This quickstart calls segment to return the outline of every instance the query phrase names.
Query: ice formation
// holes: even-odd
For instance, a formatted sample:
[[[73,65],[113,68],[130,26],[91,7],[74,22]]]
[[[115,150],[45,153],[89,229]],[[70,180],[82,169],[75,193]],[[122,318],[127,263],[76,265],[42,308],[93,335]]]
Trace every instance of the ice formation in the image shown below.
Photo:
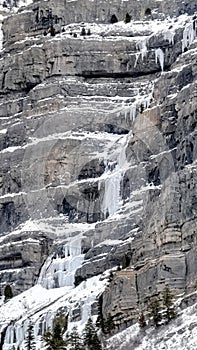
[[[124,142],[122,146],[119,154],[117,158],[117,163],[115,167],[111,172],[110,167],[108,167],[105,174],[104,173],[105,179],[105,186],[104,197],[102,202],[101,209],[105,217],[109,216],[107,215],[112,215],[119,209],[121,200],[120,196],[121,188],[121,180],[127,166],[126,151],[127,146],[128,142],[128,134],[125,138],[124,136]]]
[[[189,47],[192,43],[196,37],[196,27],[197,25],[195,21],[193,21],[189,23],[185,26],[185,28],[183,32],[182,47],[182,52],[184,52],[184,49]]]
[[[53,256],[48,258],[41,271],[40,277],[38,283],[47,289],[63,287],[67,286],[71,288],[74,284],[74,277],[76,270],[82,263],[84,259],[84,255],[81,254],[81,238],[74,238],[71,242],[67,243],[63,246],[63,250],[61,256]]]
[[[146,56],[148,51],[147,48],[147,38],[143,38],[143,40],[140,40],[137,44],[137,49],[140,51],[142,60],[143,62],[143,60]],[[136,60],[140,57],[138,56],[136,56]],[[135,63],[135,67],[137,63],[137,60],[136,62]]]
[[[159,48],[155,50],[155,61],[157,64],[159,60],[159,62],[160,66],[163,73],[164,67],[164,53],[161,48]]]

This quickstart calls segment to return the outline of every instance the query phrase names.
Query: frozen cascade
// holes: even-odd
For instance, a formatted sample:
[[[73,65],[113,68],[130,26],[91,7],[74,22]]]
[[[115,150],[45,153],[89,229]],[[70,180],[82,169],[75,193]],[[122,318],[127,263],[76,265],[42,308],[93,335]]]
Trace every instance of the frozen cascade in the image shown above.
[[[159,48],[155,50],[155,61],[157,64],[159,59],[159,63],[162,71],[163,73],[164,67],[164,53],[161,48]]]
[[[64,251],[63,256],[59,257],[60,256],[52,257],[48,258],[41,271],[40,277],[37,283],[41,285],[47,289],[65,287],[65,286],[72,287],[74,284],[74,276],[76,271],[80,266],[84,260],[84,256],[81,252],[81,237],[75,237],[73,240],[67,243],[63,247]]]
[[[182,48],[182,52],[184,52],[184,49],[190,46],[196,37],[196,30],[197,22],[193,21],[192,22],[186,25],[184,31],[183,31]]]
[[[105,183],[105,191],[103,200],[102,205],[102,210],[105,216],[106,217],[113,214],[118,210],[119,206],[120,189],[121,171],[120,169],[116,167],[115,171],[113,171],[110,175],[109,171],[109,176],[106,178]]]
[[[109,216],[107,215],[112,215],[119,209],[120,205],[120,188],[122,175],[124,174],[127,165],[126,154],[126,149],[128,141],[128,134],[126,138],[126,140],[124,144],[121,148],[121,150],[117,160],[117,164],[114,170],[112,171],[108,168],[106,173],[105,174],[105,189],[104,196],[102,204],[101,209],[105,217]]]

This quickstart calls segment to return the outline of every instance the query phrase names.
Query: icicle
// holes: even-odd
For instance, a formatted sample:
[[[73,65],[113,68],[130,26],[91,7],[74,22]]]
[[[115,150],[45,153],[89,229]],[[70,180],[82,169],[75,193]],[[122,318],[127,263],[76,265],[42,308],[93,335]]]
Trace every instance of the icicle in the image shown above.
[[[140,50],[142,60],[143,62],[143,60],[146,56],[148,51],[147,48],[147,43],[146,38],[142,40],[140,40],[137,44],[137,49]],[[136,63],[137,65],[137,62]]]
[[[137,109],[136,102],[132,104],[130,108],[130,119],[133,123],[136,117],[136,115]]]
[[[165,32],[164,34],[164,38],[166,41],[167,39],[170,44],[174,44],[174,39],[175,33],[170,31],[171,30],[169,30]]]
[[[119,207],[120,191],[120,184],[121,176],[121,172],[118,168],[118,170],[116,170],[112,173],[109,176],[105,181],[105,191],[102,206],[102,210],[105,216],[106,217],[113,214],[117,211]]]
[[[91,315],[91,306],[92,300],[89,301],[89,298],[87,298],[84,303],[81,307],[81,324],[85,324],[88,320],[88,319]]]
[[[157,64],[159,59],[159,63],[162,71],[163,73],[164,65],[164,52],[159,48],[155,50],[155,61]]]
[[[135,54],[135,59],[134,68],[137,66],[138,60],[140,56],[140,53],[139,52]]]
[[[183,32],[182,47],[182,52],[184,52],[184,49],[190,46],[196,37],[196,32],[195,27],[192,21],[192,23],[187,24]]]

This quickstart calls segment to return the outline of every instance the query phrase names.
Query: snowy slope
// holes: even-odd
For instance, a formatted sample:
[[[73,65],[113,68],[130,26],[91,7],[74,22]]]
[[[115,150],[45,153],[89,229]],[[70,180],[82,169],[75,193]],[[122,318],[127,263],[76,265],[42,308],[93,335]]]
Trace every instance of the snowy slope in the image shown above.
[[[107,350],[126,350],[124,349],[132,350],[161,350],[159,349],[168,350],[196,350],[197,336],[197,316],[196,312],[197,308],[197,304],[195,303],[189,307],[182,311],[179,308],[177,318],[169,323],[167,326],[164,325],[155,330],[155,328],[148,326],[143,330],[140,329],[138,325],[132,326],[112,337],[107,341]]]

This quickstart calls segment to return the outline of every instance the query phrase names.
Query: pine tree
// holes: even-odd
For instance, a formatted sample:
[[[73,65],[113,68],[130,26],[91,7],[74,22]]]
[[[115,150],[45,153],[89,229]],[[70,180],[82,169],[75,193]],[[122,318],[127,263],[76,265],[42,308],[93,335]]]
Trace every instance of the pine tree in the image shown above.
[[[162,294],[163,300],[163,304],[165,308],[164,314],[164,318],[165,318],[167,323],[171,321],[170,320],[174,319],[176,316],[177,315],[175,309],[173,305],[173,295],[167,285],[163,291],[163,296]]]
[[[128,14],[130,13],[126,13],[125,19],[125,23],[129,23],[131,20],[131,16]]]
[[[90,350],[101,350],[101,344],[99,339],[97,335],[97,333],[91,318],[89,318],[84,329],[83,336],[83,344],[85,348],[85,349]]]
[[[90,27],[87,32],[87,35],[91,35],[91,32]]]
[[[6,301],[12,298],[13,296],[13,294],[11,286],[9,284],[7,285],[6,286],[4,290],[5,301]]]
[[[149,307],[150,316],[153,318],[153,322],[156,327],[158,327],[159,326],[162,319],[161,312],[160,314],[161,309],[160,305],[159,300],[155,298],[155,299],[150,302]]]
[[[55,36],[56,32],[55,34],[55,30],[53,26],[54,25],[51,25],[50,30],[50,32],[51,36]]]
[[[109,315],[108,313],[108,316],[105,322],[104,321],[104,325],[105,333],[110,334],[111,334],[111,332],[115,329],[114,320],[113,322],[113,318],[110,313]]]
[[[145,317],[143,312],[142,311],[140,315],[139,316],[139,320],[138,318],[140,328],[144,328],[146,325]]]
[[[110,19],[111,23],[112,24],[119,22],[118,21],[118,19],[114,13],[111,17],[111,21]]]
[[[83,27],[81,31],[81,34],[79,35],[84,36],[86,35],[86,31],[84,27]]]
[[[93,336],[92,341],[92,345],[90,346],[90,350],[102,350],[101,343],[97,335],[97,334],[96,332]]]
[[[109,282],[112,282],[114,276],[112,271],[110,271],[109,280]]]
[[[32,323],[30,319],[29,322],[29,324],[27,330],[27,334],[25,342],[25,346],[27,350],[34,350],[36,349],[35,342],[34,333],[33,328],[34,328]]]
[[[128,254],[124,254],[122,261],[122,269],[124,269],[128,267],[130,263],[130,258],[126,255]]]
[[[99,297],[98,302],[98,315],[96,323],[96,327],[101,328],[102,332],[105,333],[105,329],[103,313],[102,314],[103,299],[103,295],[102,293]]]
[[[73,327],[72,332],[69,334],[68,339],[69,346],[69,350],[82,350],[84,349],[83,346],[81,338],[78,333],[76,327]]]
[[[48,346],[47,349],[50,350],[61,350],[66,349],[67,342],[63,339],[63,336],[65,332],[67,329],[67,316],[66,316],[62,313],[58,313],[55,317],[53,321],[53,330],[48,329],[46,333],[44,334],[43,339],[47,346]]]

